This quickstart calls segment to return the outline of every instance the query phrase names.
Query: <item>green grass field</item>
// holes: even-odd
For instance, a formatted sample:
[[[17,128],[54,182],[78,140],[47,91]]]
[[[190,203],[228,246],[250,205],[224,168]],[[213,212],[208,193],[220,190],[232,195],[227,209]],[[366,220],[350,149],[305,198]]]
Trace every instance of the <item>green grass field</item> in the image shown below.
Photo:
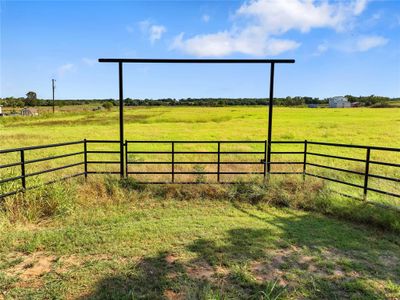
[[[204,107],[127,107],[125,114],[125,138],[131,140],[265,140],[267,135],[267,107],[220,107],[216,108]],[[274,111],[273,140],[306,140],[391,147],[400,147],[400,109],[396,108],[385,109],[381,108],[332,109],[288,108],[277,107]],[[8,148],[89,139],[119,139],[118,112],[116,107],[111,111],[91,111],[90,105],[81,107],[66,107],[55,115],[48,113],[48,108],[44,108],[43,113],[37,117],[8,117],[0,119],[2,147]],[[365,159],[365,150],[313,146],[309,146],[308,151]],[[363,172],[366,166],[362,163],[309,156],[308,161]],[[310,172],[362,185],[364,178],[356,175],[331,171],[309,166]],[[67,152],[82,151],[82,145],[58,149],[54,148],[28,152],[25,159],[32,159],[49,155],[57,155]],[[30,173],[40,169],[55,167],[68,163],[78,162],[82,158],[72,157],[59,161],[49,161],[28,166]],[[371,151],[371,160],[400,163],[400,152]],[[372,187],[399,194],[400,190],[398,183],[371,178],[369,183]],[[400,168],[371,165],[370,173],[397,178],[400,178]],[[230,150],[245,151],[263,151],[263,145],[223,145],[222,151]],[[130,155],[128,159],[137,161],[150,160],[166,161],[171,158],[160,155]],[[201,150],[216,151],[216,145],[192,145],[178,145],[175,150]],[[143,144],[130,150],[170,150],[171,145]],[[363,196],[360,189],[332,184],[336,189],[358,197]],[[371,199],[390,204],[399,204],[396,199],[371,192]],[[196,157],[192,155],[180,155],[176,160],[216,160],[215,155]],[[302,145],[295,146],[273,145],[273,151],[303,151]],[[303,161],[302,155],[281,156],[275,154],[273,161]],[[119,160],[118,155],[90,155],[89,160]],[[272,170],[283,171],[289,170],[301,171],[301,166],[275,165]],[[89,150],[118,150],[118,145],[92,145]],[[240,160],[259,161],[264,155],[241,155]],[[170,169],[169,165],[146,167],[146,171],[157,170],[165,171]],[[17,155],[1,156],[4,163],[18,159]],[[45,175],[30,178],[28,184],[35,185]],[[262,171],[262,165],[251,167],[247,166],[247,171]],[[238,160],[239,156],[223,156],[226,161]],[[194,166],[180,166],[182,171],[193,170]],[[118,165],[109,165],[107,170],[118,171]],[[81,166],[68,171],[76,173],[83,170]],[[239,170],[238,167],[226,166],[226,171]],[[169,180],[168,176],[154,177],[162,181]],[[90,166],[96,170],[105,170],[103,166]],[[214,170],[215,166],[203,166],[204,170]],[[19,170],[17,167],[11,174],[18,174]],[[130,170],[145,170],[134,167]],[[139,176],[137,180],[142,180],[145,176]],[[216,180],[211,176],[207,176],[211,180]],[[1,172],[11,172],[7,169]]]
[[[141,186],[132,181],[119,181],[115,178],[92,175],[86,183],[81,179],[49,186],[7,199],[0,212],[0,299],[396,299],[400,299],[400,213],[376,207],[330,193],[329,188],[358,195],[360,191],[308,178],[304,184],[299,174],[288,178],[274,177],[265,185],[211,186]],[[167,107],[147,108],[126,108],[125,136],[130,140],[265,140],[267,129],[267,107],[232,107],[210,108]],[[273,140],[306,140],[393,147],[400,147],[400,108],[374,109],[369,108],[337,109],[280,108],[274,110]],[[39,117],[6,117],[0,119],[1,149],[87,139],[118,139],[118,111],[80,111],[74,106],[54,115],[43,112]],[[81,145],[31,151],[25,159],[30,159],[83,150]],[[27,173],[79,161],[82,157],[70,157],[56,161],[48,161],[27,166]],[[333,149],[315,146],[312,151],[361,158],[365,157],[365,150]],[[362,171],[364,164],[340,162],[322,158],[313,158],[315,162]],[[372,152],[372,159],[400,163],[400,153]],[[371,179],[370,185],[400,194],[399,184]],[[373,166],[370,172],[400,178],[400,171],[394,168]],[[396,199],[371,193],[372,200],[400,207]],[[363,179],[352,175],[339,175],[319,170],[324,174],[361,184]],[[215,145],[185,145],[178,149],[214,150]],[[28,186],[61,173],[30,177]],[[231,150],[259,150],[256,145],[229,146]],[[159,146],[152,144],[139,147],[146,150],[169,149],[169,145]],[[1,165],[17,160],[18,154],[2,156]],[[131,155],[130,160],[164,159],[147,155]],[[273,150],[302,151],[294,146],[276,146]],[[19,174],[19,167],[0,173],[1,177]],[[117,145],[98,145],[96,149],[117,149]],[[260,155],[250,155],[241,159],[260,160]],[[281,165],[274,168],[296,170],[295,166]],[[20,185],[18,180],[14,186],[6,185],[0,192]],[[67,171],[73,173],[83,171],[80,166]],[[278,155],[273,160],[283,161],[289,158]],[[190,155],[180,160],[205,158]],[[293,155],[292,160],[302,160],[302,156]],[[118,159],[113,154],[103,159]]]
[[[222,107],[218,108],[202,107],[126,107],[125,112],[125,134],[127,139],[138,139],[185,140],[189,139],[200,140],[265,140],[267,133],[267,107]],[[312,140],[398,147],[400,146],[400,109],[395,108],[385,109],[360,108],[354,109],[328,109],[286,108],[276,107],[274,113],[273,140]],[[118,113],[116,109],[112,111],[69,111],[58,113],[54,116],[48,113],[33,118],[15,117],[0,118],[2,146],[6,148],[69,140],[90,139],[118,139]]]

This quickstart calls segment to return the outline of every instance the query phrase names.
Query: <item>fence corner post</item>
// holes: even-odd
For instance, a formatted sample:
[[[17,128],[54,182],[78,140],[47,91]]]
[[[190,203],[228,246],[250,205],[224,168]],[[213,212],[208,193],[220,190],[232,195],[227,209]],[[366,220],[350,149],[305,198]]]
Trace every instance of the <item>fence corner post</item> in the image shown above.
[[[218,155],[217,160],[218,158],[217,165],[217,180],[219,184],[220,182],[220,142],[216,143],[218,144]]]
[[[172,174],[171,172],[172,177],[171,180],[172,178],[172,183],[176,182],[175,181],[175,167],[174,156],[175,152],[174,148],[175,144],[173,141],[171,144],[172,147],[171,152],[172,155],[171,160]]]
[[[371,148],[369,147],[367,148],[366,157],[366,161],[364,179],[363,197],[363,200],[367,201],[368,184],[369,174],[370,156]]]
[[[21,179],[22,189],[24,190],[26,189],[26,185],[25,168],[25,160],[24,149],[20,150],[21,169]]]
[[[87,164],[87,140],[85,139],[83,140],[84,146],[84,175],[86,181],[88,173]]]
[[[307,158],[307,140],[304,140],[304,149],[303,166],[303,182],[305,182],[306,174]]]

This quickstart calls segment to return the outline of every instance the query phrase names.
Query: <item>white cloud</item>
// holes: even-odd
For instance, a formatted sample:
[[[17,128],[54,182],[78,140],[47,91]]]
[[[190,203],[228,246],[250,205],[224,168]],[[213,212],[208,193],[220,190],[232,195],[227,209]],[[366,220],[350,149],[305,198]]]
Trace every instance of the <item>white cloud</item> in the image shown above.
[[[277,55],[300,46],[299,42],[293,40],[278,38],[290,30],[295,30],[305,33],[315,28],[331,28],[338,31],[342,31],[351,26],[353,19],[365,10],[367,0],[356,0],[345,2],[334,2],[310,0],[251,0],[244,3],[234,14],[236,21],[240,21],[241,27],[235,24],[228,30],[207,34],[201,34],[185,39],[183,33],[177,36],[171,45],[171,49],[177,49],[196,56],[222,56],[239,53],[258,56],[271,55]]]
[[[254,32],[252,29],[242,32],[237,35],[232,34],[226,31],[213,34],[203,35],[199,35],[187,40],[183,40],[185,34],[181,34],[176,37],[171,46],[172,49],[179,49],[189,54],[197,56],[224,56],[232,54],[236,52],[255,56],[270,55],[277,55],[283,52],[294,49],[300,46],[300,44],[291,40],[263,37],[257,32],[257,28],[254,28]]]
[[[305,0],[291,0],[287,1],[273,0],[255,0],[244,3],[236,12],[237,16],[251,17],[255,18],[260,23],[267,27],[268,32],[277,34],[286,32],[293,29],[303,32],[307,32],[313,28],[323,28],[330,27],[339,30],[343,30],[354,16],[361,14],[365,9],[367,2],[366,0],[356,0],[330,3],[327,1]]]
[[[208,23],[210,20],[210,16],[206,14],[203,14],[202,16],[202,20],[204,23]]]
[[[96,59],[92,59],[88,58],[84,57],[86,58],[82,58],[82,62],[87,65],[90,66],[92,66],[96,64],[97,62],[97,60]]]
[[[315,53],[313,54],[316,56],[318,56],[325,52],[329,49],[327,42],[324,42],[320,44],[317,47],[317,49]]]
[[[157,40],[161,39],[162,35],[166,32],[166,28],[164,26],[158,25],[152,25],[150,28],[150,36],[149,38],[152,43],[156,41]]]
[[[388,39],[381,36],[373,35],[367,36],[359,36],[355,38],[351,39],[343,40],[345,41],[332,42],[329,44],[325,42],[317,46],[317,50],[313,55],[319,55],[325,52],[329,49],[337,50],[338,51],[350,53],[359,52],[365,52],[374,48],[381,47],[387,44],[389,41]]]
[[[75,70],[75,65],[70,63],[66,63],[68,64],[61,65],[57,70],[57,74],[61,77],[62,77],[67,73]]]
[[[355,1],[354,6],[354,14],[356,15],[360,15],[365,9],[367,5],[368,0],[357,0],[359,1]]]
[[[344,46],[343,50],[347,52],[364,52],[369,50],[373,48],[380,47],[385,45],[388,43],[388,39],[385,38],[380,36],[361,36],[354,41],[349,43],[349,44]]]
[[[156,41],[161,39],[163,34],[167,31],[166,27],[161,25],[158,25],[154,24],[148,20],[144,20],[144,21],[139,22],[139,26],[142,32],[147,35],[149,39],[152,44]]]

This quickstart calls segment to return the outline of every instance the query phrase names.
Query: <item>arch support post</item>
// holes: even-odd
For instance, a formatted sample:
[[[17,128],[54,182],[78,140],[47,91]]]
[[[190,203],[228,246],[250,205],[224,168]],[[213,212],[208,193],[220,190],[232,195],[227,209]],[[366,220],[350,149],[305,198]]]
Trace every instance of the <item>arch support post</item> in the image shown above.
[[[268,175],[270,174],[271,170],[271,148],[272,140],[271,142],[272,136],[272,128],[273,108],[274,87],[274,74],[275,64],[273,61],[270,65],[270,76],[269,97],[268,118],[268,127],[267,148],[267,159],[266,157],[267,171]]]
[[[125,175],[124,168],[124,117],[123,110],[124,106],[123,99],[123,64],[124,63],[120,62],[118,63],[119,69],[119,122],[120,144],[120,175],[122,179]]]

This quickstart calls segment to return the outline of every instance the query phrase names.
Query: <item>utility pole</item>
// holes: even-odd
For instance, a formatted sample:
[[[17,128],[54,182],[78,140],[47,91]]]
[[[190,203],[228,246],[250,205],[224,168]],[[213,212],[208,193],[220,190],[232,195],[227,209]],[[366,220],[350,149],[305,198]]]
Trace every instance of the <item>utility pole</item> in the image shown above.
[[[55,112],[55,100],[54,96],[55,92],[55,81],[57,80],[53,79],[52,80],[52,97],[53,103],[52,101],[53,115]]]

